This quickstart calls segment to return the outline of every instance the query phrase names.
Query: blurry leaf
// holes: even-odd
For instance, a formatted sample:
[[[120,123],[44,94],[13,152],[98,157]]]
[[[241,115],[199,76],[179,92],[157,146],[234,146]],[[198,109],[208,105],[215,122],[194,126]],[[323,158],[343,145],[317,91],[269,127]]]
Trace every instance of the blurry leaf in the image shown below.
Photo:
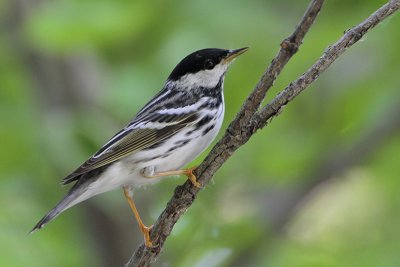
[[[156,9],[147,8],[146,2],[131,1],[107,1],[103,0],[97,1],[86,1],[60,1],[52,2],[39,8],[34,14],[26,23],[26,32],[32,42],[43,49],[54,51],[64,51],[84,49],[104,44],[111,44],[125,41],[131,38],[135,38],[149,24]]]

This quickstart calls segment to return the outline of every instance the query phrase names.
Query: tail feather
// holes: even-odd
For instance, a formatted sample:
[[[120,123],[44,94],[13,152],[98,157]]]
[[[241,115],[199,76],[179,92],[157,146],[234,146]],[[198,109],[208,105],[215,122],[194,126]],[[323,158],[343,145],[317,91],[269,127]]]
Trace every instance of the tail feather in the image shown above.
[[[57,216],[62,212],[72,206],[71,203],[75,200],[77,196],[73,193],[75,192],[71,192],[63,198],[59,203],[42,218],[33,228],[29,233],[30,234],[31,234],[37,230],[43,228],[46,224]]]
[[[67,209],[73,206],[78,203],[83,201],[93,196],[106,191],[101,188],[90,186],[108,167],[110,165],[105,165],[80,176],[76,176],[71,180],[65,180],[64,185],[77,179],[77,181],[72,187],[64,198],[51,210],[37,223],[29,233],[32,233],[37,230],[42,228],[50,221]]]

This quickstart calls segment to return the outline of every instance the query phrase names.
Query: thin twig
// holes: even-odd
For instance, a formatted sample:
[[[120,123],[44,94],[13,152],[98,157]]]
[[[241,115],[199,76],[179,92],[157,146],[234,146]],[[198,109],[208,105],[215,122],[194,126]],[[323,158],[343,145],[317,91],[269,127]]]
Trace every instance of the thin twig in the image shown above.
[[[391,0],[380,8],[366,19],[358,25],[346,31],[344,35],[334,44],[328,47],[323,54],[315,64],[295,81],[293,82],[265,106],[260,112],[256,114],[249,126],[251,128],[258,129],[264,127],[271,118],[279,114],[279,112],[286,104],[292,100],[318,78],[320,74],[324,72],[332,63],[350,47],[357,42],[371,29],[398,10],[400,7],[400,0]]]
[[[232,133],[235,132],[239,132],[242,126],[247,124],[258,109],[264,99],[267,92],[272,86],[277,77],[281,71],[294,54],[297,52],[306,34],[313,24],[318,14],[322,7],[324,0],[313,0],[310,4],[298,25],[296,27],[293,33],[281,42],[281,48],[260,79],[254,90],[250,93],[236,117],[231,123],[228,130]]]
[[[313,82],[317,79],[319,75],[349,47],[358,41],[368,30],[372,28],[399,9],[400,5],[400,0],[392,0],[374,13],[362,23],[349,31],[336,43],[332,47],[328,48],[322,57],[314,64],[312,68],[291,84],[260,111],[254,115],[246,115],[246,119],[250,117],[251,119],[249,123],[244,125],[236,124],[236,120],[240,120],[242,117],[237,117],[231,124],[223,137],[214,147],[210,153],[199,167],[196,172],[199,181],[204,185],[210,181],[214,174],[231,155],[241,146],[248,141],[251,136],[259,129],[265,126],[268,120],[278,114],[279,110]],[[151,233],[151,238],[155,244],[159,244],[156,249],[148,249],[142,244],[135,252],[129,261],[126,265],[127,267],[140,266],[148,266],[157,259],[165,241],[171,232],[173,227],[179,218],[191,205],[200,190],[193,187],[188,181],[185,184],[176,188],[173,197],[168,203],[166,208],[158,218]],[[310,27],[302,27],[301,22],[297,28],[299,27],[305,30],[298,30],[298,36],[303,37]],[[264,96],[269,87],[261,89],[255,94]],[[282,68],[278,68],[276,74],[272,73],[272,78],[270,87]],[[257,111],[259,105],[245,104],[243,106],[249,105],[253,111]],[[308,10],[313,7],[313,4],[320,3],[319,1],[313,1]],[[312,19],[310,26],[317,15],[315,12]],[[303,23],[310,23],[306,18]],[[267,86],[268,82],[264,85],[260,84],[257,86]],[[246,102],[254,99],[248,98]],[[286,45],[281,45],[284,50]],[[236,125],[241,126],[238,129]],[[242,112],[246,113],[246,109]]]

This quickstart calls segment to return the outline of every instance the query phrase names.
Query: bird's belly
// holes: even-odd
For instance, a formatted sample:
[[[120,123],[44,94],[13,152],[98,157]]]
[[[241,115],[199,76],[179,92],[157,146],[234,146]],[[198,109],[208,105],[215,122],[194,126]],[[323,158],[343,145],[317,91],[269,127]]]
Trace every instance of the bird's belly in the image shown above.
[[[221,108],[217,110],[210,121],[198,129],[194,126],[183,130],[164,142],[162,145],[153,149],[139,152],[127,158],[128,162],[136,162],[135,167],[140,170],[150,169],[155,173],[177,170],[194,160],[197,156],[207,148],[217,135],[222,125],[224,110],[222,106]],[[156,182],[163,178],[145,178],[140,172],[140,177],[135,177],[133,183],[142,185]]]
[[[219,109],[216,113],[213,119],[202,127],[200,129],[190,128],[174,136],[169,143],[170,144],[166,151],[173,150],[168,155],[168,156],[160,160],[154,164],[156,172],[160,172],[172,170],[178,170],[195,159],[199,155],[210,145],[218,133],[221,127],[223,119],[223,109]],[[212,129],[206,130],[213,125],[215,126]]]
[[[190,140],[188,143],[179,147],[179,145],[171,146],[170,150],[171,149],[176,148],[163,160],[158,162],[155,166],[157,172],[160,172],[172,170],[177,170],[181,168],[195,159],[202,152],[206,149],[213,140],[218,132],[216,129],[215,131],[211,131],[204,136],[195,136],[190,139],[185,140]],[[177,140],[181,140],[178,137]]]

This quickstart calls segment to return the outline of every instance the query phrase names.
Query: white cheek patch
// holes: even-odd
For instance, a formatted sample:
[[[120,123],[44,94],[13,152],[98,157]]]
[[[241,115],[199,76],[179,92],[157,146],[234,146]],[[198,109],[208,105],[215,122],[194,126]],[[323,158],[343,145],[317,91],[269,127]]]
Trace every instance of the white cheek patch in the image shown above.
[[[227,69],[229,64],[219,64],[212,69],[210,70],[204,70],[197,73],[193,73],[185,75],[182,77],[177,81],[181,86],[190,88],[195,87],[204,87],[211,88],[216,87],[222,76],[223,76]]]

